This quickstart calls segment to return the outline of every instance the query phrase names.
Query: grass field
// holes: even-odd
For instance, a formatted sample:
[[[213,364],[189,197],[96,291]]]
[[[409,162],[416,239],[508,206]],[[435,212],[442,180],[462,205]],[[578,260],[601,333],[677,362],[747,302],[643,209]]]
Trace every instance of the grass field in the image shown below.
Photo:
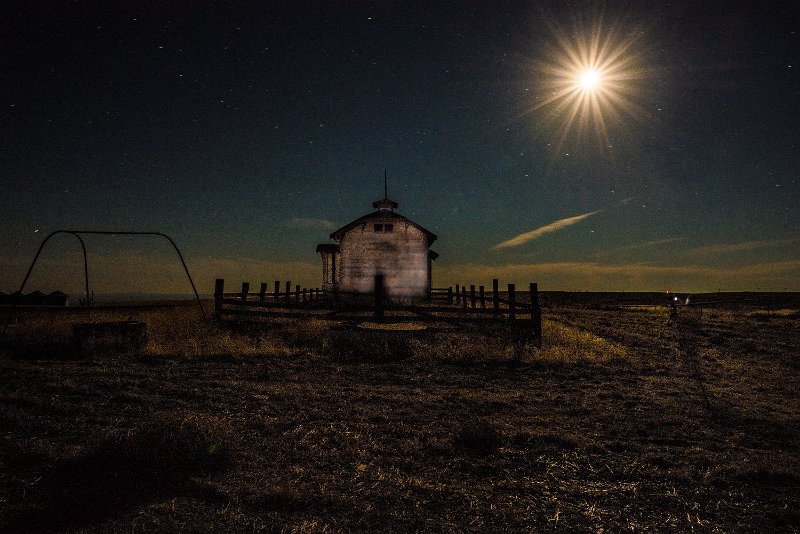
[[[204,325],[192,307],[96,312],[93,320],[134,318],[147,322],[150,341],[139,353],[104,352],[77,359],[69,343],[72,323],[86,319],[81,314],[23,314],[0,346],[0,531],[285,531],[289,532],[446,530],[564,531],[798,531],[800,518],[800,312],[791,303],[770,309],[742,306],[682,310],[675,322],[664,307],[594,309],[572,305],[545,307],[541,350],[501,324],[471,327],[384,331],[333,322],[272,320],[256,326],[229,328]],[[509,365],[515,354],[521,356],[520,366]]]

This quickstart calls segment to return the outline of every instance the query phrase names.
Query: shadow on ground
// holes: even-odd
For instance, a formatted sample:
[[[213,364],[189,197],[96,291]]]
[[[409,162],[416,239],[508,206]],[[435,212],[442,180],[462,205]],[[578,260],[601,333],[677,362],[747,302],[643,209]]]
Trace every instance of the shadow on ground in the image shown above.
[[[144,504],[168,498],[204,492],[204,487],[193,482],[194,477],[218,473],[232,465],[237,441],[231,428],[214,417],[198,414],[185,414],[180,417],[169,415],[152,418],[125,434],[112,436],[84,454],[58,461],[44,472],[40,480],[26,491],[27,497],[16,510],[11,509],[4,532],[35,532],[75,530],[98,524],[136,509]]]

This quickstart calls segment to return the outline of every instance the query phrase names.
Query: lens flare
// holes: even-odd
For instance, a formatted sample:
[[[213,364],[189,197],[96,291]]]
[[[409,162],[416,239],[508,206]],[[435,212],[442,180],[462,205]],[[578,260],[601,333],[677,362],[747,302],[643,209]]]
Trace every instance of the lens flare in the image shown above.
[[[568,140],[582,141],[589,135],[593,136],[601,148],[609,145],[611,133],[629,126],[634,122],[648,120],[647,114],[640,105],[644,92],[642,84],[646,76],[641,39],[643,31],[622,31],[622,24],[605,24],[602,14],[596,14],[591,20],[579,21],[568,31],[554,24],[549,24],[552,36],[544,49],[543,58],[535,63],[534,70],[538,89],[535,102],[530,112],[536,114],[556,136],[556,147],[561,149]]]

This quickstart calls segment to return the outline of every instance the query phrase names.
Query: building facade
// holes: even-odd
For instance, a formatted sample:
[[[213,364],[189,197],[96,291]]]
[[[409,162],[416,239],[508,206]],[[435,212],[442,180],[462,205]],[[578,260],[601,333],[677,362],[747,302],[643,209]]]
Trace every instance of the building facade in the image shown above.
[[[359,293],[370,293],[374,291],[375,276],[379,274],[384,276],[384,290],[388,298],[426,298],[430,296],[432,263],[439,255],[429,248],[438,236],[394,211],[399,204],[387,198],[372,203],[375,211],[361,217],[333,232],[329,237],[336,242],[317,245],[317,252],[322,255],[323,278],[323,290]]]

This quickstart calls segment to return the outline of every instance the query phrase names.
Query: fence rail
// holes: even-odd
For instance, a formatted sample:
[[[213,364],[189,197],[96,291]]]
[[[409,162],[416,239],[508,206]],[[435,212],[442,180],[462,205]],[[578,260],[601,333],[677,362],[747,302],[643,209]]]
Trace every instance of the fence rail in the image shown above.
[[[541,314],[536,283],[530,283],[528,290],[529,298],[527,302],[518,300],[515,284],[508,284],[505,298],[501,298],[498,279],[494,279],[491,292],[487,292],[483,286],[470,285],[468,294],[466,286],[458,285],[445,288],[432,288],[424,301],[408,303],[385,295],[382,275],[376,275],[373,293],[361,293],[338,291],[325,291],[318,288],[303,288],[299,285],[292,286],[291,282],[274,281],[273,292],[267,292],[267,283],[261,283],[258,292],[251,294],[249,282],[243,282],[240,292],[225,292],[225,279],[217,279],[215,283],[215,315],[218,320],[233,317],[299,317],[341,319],[342,314],[350,312],[371,312],[374,319],[382,319],[391,314],[393,320],[402,320],[397,314],[412,314],[415,321],[438,321],[455,322],[497,320],[521,321],[529,325],[537,342],[541,344]]]

